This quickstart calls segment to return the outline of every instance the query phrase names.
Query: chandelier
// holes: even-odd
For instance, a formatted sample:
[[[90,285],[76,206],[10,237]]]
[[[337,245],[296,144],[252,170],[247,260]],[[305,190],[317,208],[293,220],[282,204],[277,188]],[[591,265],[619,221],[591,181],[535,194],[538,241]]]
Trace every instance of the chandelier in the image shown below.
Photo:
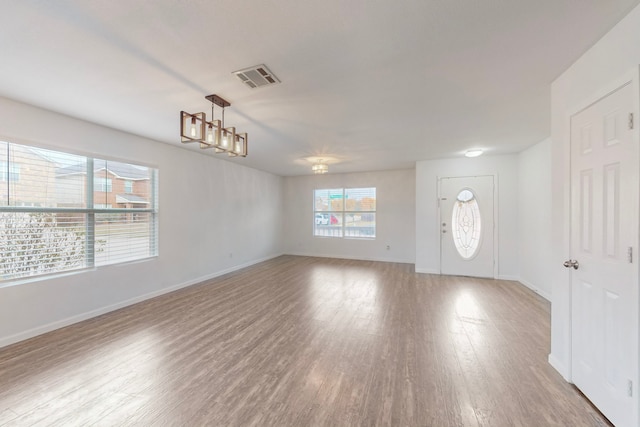
[[[218,95],[213,94],[204,97],[211,102],[211,121],[207,121],[206,114],[203,112],[192,114],[181,110],[180,117],[181,123],[180,130],[182,143],[187,143],[196,142],[200,144],[200,148],[204,149],[213,148],[216,153],[226,153],[232,157],[240,156],[245,158],[248,153],[248,140],[247,133],[236,133],[235,127],[225,127],[224,118],[224,114],[225,108],[230,106],[230,103]],[[214,120],[214,106],[217,105],[222,108],[222,113],[221,120]]]
[[[324,174],[328,172],[328,164],[324,163],[322,159],[321,158],[318,162],[312,165],[312,170],[314,174]]]

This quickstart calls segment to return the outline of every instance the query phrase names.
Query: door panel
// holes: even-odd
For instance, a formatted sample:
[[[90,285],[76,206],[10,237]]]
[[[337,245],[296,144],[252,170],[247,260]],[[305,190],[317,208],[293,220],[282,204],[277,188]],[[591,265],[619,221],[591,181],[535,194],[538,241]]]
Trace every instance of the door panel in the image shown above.
[[[619,181],[620,163],[615,163],[604,167],[604,222],[605,226],[604,230],[604,242],[605,254],[608,258],[615,259],[619,258],[619,231],[620,227],[619,220]]]
[[[592,226],[592,170],[583,170],[581,173],[580,203],[581,207],[581,220],[580,224],[581,232],[581,248],[583,252],[591,252],[591,244],[593,231]]]
[[[448,275],[457,275],[479,277],[494,277],[494,185],[493,176],[472,176],[470,177],[448,177],[439,179],[441,254],[441,273]],[[478,244],[476,250],[474,244]]]
[[[637,250],[638,152],[627,124],[628,114],[633,111],[631,85],[626,85],[571,118],[571,178],[572,182],[571,213],[571,226],[572,258],[578,261],[578,269],[571,268],[572,282],[572,381],[617,426],[629,426],[633,421],[633,399],[630,395],[629,387],[635,376],[634,360],[637,326],[633,324],[638,301],[633,301],[637,294],[637,272],[633,260],[629,258],[629,250]]]

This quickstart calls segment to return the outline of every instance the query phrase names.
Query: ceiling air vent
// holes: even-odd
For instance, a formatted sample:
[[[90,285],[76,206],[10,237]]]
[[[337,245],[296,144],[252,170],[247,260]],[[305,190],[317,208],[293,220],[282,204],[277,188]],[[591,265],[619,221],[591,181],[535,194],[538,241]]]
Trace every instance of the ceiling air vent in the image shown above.
[[[241,70],[233,72],[244,84],[253,89],[272,85],[280,83],[279,79],[263,64],[258,65]]]

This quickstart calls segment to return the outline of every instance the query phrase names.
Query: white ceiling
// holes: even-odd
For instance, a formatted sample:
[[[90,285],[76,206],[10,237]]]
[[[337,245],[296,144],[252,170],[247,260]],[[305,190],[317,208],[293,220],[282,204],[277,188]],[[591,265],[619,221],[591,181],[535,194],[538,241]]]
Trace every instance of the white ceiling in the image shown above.
[[[226,111],[226,125],[249,133],[250,156],[232,161],[281,175],[311,174],[307,156],[333,157],[329,173],[409,168],[418,160],[458,156],[467,149],[481,147],[492,153],[515,153],[549,136],[549,84],[636,5],[640,0],[420,0],[414,1],[326,0],[313,2],[296,0],[91,0],[0,0],[0,95],[179,146],[179,111],[211,113],[204,96],[215,92],[233,103]],[[265,62],[283,84],[252,90],[243,85],[231,72]]]

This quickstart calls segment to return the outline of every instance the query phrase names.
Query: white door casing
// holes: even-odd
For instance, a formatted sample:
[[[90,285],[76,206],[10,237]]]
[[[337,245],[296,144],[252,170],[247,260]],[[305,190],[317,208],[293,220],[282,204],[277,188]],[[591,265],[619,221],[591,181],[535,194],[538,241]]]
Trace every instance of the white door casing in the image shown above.
[[[441,274],[494,278],[494,270],[494,176],[490,175],[483,176],[455,177],[443,177],[438,179],[440,212],[439,216],[441,265]],[[471,250],[465,255],[460,253],[454,240],[456,233],[453,216],[455,204],[461,204],[458,198],[463,190],[469,191],[468,196],[473,193],[473,199],[472,203],[476,203],[479,210],[481,228],[479,236],[479,245],[476,251]],[[467,221],[464,227],[472,226],[475,219],[465,217]],[[464,194],[460,197],[465,198]]]
[[[635,111],[632,84],[627,84],[571,117],[571,258],[564,265],[571,270],[571,359],[572,381],[616,426],[630,426],[635,424],[636,408],[637,357],[638,267],[638,171],[639,167],[638,144],[630,127],[629,114]]]

